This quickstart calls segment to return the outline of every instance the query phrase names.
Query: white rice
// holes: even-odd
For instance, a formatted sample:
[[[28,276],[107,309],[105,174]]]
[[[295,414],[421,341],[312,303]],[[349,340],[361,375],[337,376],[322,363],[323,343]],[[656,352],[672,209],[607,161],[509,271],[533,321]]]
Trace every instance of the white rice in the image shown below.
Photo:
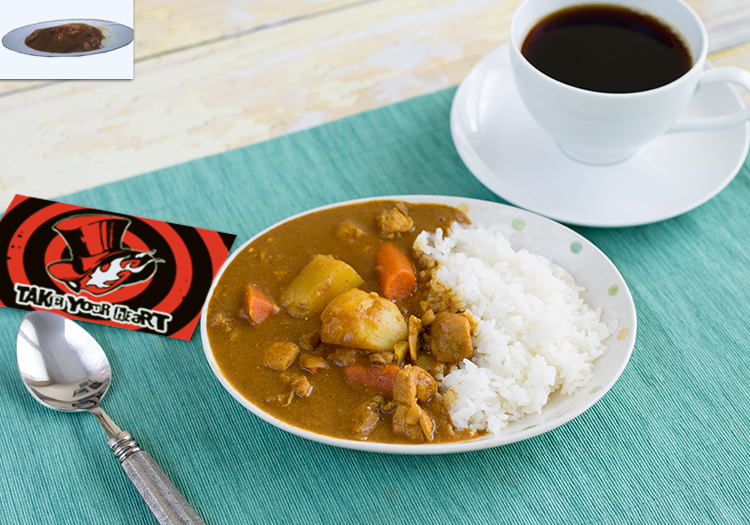
[[[532,413],[539,413],[553,391],[569,395],[591,380],[593,361],[607,350],[601,342],[611,334],[606,324],[600,321],[600,311],[591,310],[581,298],[582,290],[568,272],[550,260],[522,249],[516,252],[502,234],[471,226],[467,227],[454,223],[446,237],[440,228],[433,235],[422,231],[413,246],[424,260],[433,265],[431,286],[436,295],[448,295],[456,309],[470,311],[477,323],[473,335],[474,353],[471,359],[462,362],[441,380],[441,391],[449,405],[450,414],[456,426],[497,433],[510,422]]]

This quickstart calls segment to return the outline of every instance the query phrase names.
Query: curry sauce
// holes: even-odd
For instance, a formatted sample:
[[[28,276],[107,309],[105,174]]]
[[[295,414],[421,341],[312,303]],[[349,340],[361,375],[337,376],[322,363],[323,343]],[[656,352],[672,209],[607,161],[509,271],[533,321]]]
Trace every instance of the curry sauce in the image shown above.
[[[91,51],[98,49],[102,46],[104,35],[100,28],[83,23],[70,23],[34,30],[25,40],[25,44],[29,47],[39,51],[53,53],[71,53]]]
[[[207,329],[212,351],[222,374],[242,396],[269,414],[294,426],[332,437],[394,443],[449,442],[475,437],[474,431],[454,429],[441,395],[434,390],[420,396],[419,409],[408,411],[389,386],[383,391],[372,385],[353,384],[342,372],[347,366],[362,366],[384,371],[398,367],[400,377],[431,366],[439,372],[449,365],[430,355],[424,339],[419,345],[421,357],[416,360],[408,352],[403,359],[392,358],[393,351],[380,352],[321,341],[321,329],[326,336],[321,313],[294,309],[290,303],[290,285],[316,257],[326,256],[350,266],[362,280],[355,292],[370,300],[383,302],[380,275],[383,269],[376,264],[376,254],[385,242],[395,245],[409,258],[416,274],[416,285],[408,296],[392,301],[405,320],[409,320],[410,339],[427,315],[426,324],[435,317],[425,302],[428,281],[421,263],[414,255],[412,244],[421,231],[447,230],[453,221],[469,222],[463,213],[452,207],[434,204],[406,204],[387,201],[370,201],[318,211],[281,224],[257,238],[236,255],[221,276],[210,299],[207,311]],[[249,310],[248,286],[259,291],[274,307],[261,319],[255,319]],[[432,421],[414,434],[399,431],[396,419],[420,415]],[[379,220],[389,210],[398,210],[411,222],[404,226],[396,226],[397,231],[387,231]],[[361,423],[362,413],[370,418],[365,430]],[[286,348],[300,348],[286,358]],[[337,294],[336,301],[355,293]],[[328,312],[334,307],[331,299],[326,307]],[[409,351],[416,351],[413,340]]]

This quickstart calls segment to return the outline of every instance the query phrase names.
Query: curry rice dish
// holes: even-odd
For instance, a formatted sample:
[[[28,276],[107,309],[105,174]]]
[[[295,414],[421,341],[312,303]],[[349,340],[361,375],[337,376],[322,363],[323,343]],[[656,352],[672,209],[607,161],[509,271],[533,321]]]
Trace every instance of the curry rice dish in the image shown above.
[[[68,53],[91,51],[101,48],[104,36],[100,28],[83,23],[69,23],[35,30],[24,40],[27,46],[38,51],[63,54]]]
[[[483,304],[472,290],[467,299],[458,291],[468,288],[454,279],[471,279],[475,268],[465,266],[466,256],[454,250],[463,235],[496,235],[473,227],[462,211],[445,205],[371,201],[321,210],[284,223],[258,237],[231,261],[216,285],[207,309],[207,330],[211,348],[222,374],[243,397],[274,417],[302,429],[342,439],[395,443],[440,443],[470,439],[488,432],[498,432],[507,422],[540,410],[550,392],[560,389],[569,394],[590,378],[590,363],[605,350],[601,342],[608,335],[605,327],[577,296],[563,317],[578,341],[584,341],[581,352],[564,345],[564,355],[555,358],[553,349],[528,347],[520,340],[534,330],[516,326],[524,315],[512,311],[516,307],[528,313],[531,304],[550,302],[547,297],[518,301],[510,296],[500,301],[504,313]],[[526,279],[542,278],[540,289],[564,290],[566,302],[580,291],[562,269],[547,275],[537,267],[555,265],[540,256],[516,258],[501,244],[489,257],[509,257],[512,271],[500,273],[500,280],[517,271]],[[496,281],[488,288],[494,293],[514,295],[518,282],[505,290]],[[555,315],[561,299],[554,296],[541,316]],[[560,375],[571,361],[588,363],[567,374],[568,384]],[[478,267],[480,281],[499,278]],[[514,263],[532,264],[528,272],[513,268]],[[587,320],[578,327],[570,315],[577,315]],[[499,319],[486,319],[489,313],[504,316]]]

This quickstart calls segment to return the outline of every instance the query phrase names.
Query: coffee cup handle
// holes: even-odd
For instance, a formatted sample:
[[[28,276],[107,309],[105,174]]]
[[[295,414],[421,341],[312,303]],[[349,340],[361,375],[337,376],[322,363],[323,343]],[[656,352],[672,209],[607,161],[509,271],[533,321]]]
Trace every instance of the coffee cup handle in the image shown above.
[[[720,129],[740,124],[750,120],[750,105],[745,110],[726,115],[713,117],[686,119],[678,120],[666,133],[677,132]],[[727,66],[706,70],[697,85],[696,92],[707,85],[716,83],[731,82],[741,87],[750,94],[750,72],[739,67]]]

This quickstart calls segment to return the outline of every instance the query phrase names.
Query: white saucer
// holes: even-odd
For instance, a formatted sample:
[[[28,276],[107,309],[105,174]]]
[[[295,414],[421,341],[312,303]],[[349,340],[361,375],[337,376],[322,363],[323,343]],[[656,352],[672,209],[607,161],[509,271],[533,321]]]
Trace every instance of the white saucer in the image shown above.
[[[102,53],[118,49],[127,45],[133,41],[134,33],[133,29],[118,23],[108,21],[87,19],[72,19],[42,22],[15,29],[4,36],[1,43],[10,50],[29,55],[49,57],[67,57],[84,56]],[[101,48],[95,50],[70,53],[52,53],[35,50],[25,45],[25,39],[35,30],[69,23],[85,23],[99,28],[104,35]]]
[[[460,156],[474,176],[497,195],[518,206],[568,224],[601,227],[624,227],[656,222],[687,212],[712,198],[732,180],[745,161],[750,143],[750,124],[746,123],[725,130],[667,134],[644,146],[632,157],[621,163],[609,166],[592,166],[579,163],[565,155],[550,136],[533,120],[520,99],[512,76],[508,48],[503,46],[479,62],[466,77],[458,89],[451,108],[451,129],[454,142]],[[714,84],[702,89],[688,106],[682,116],[696,117],[718,115],[742,110],[746,106],[731,84]]]

